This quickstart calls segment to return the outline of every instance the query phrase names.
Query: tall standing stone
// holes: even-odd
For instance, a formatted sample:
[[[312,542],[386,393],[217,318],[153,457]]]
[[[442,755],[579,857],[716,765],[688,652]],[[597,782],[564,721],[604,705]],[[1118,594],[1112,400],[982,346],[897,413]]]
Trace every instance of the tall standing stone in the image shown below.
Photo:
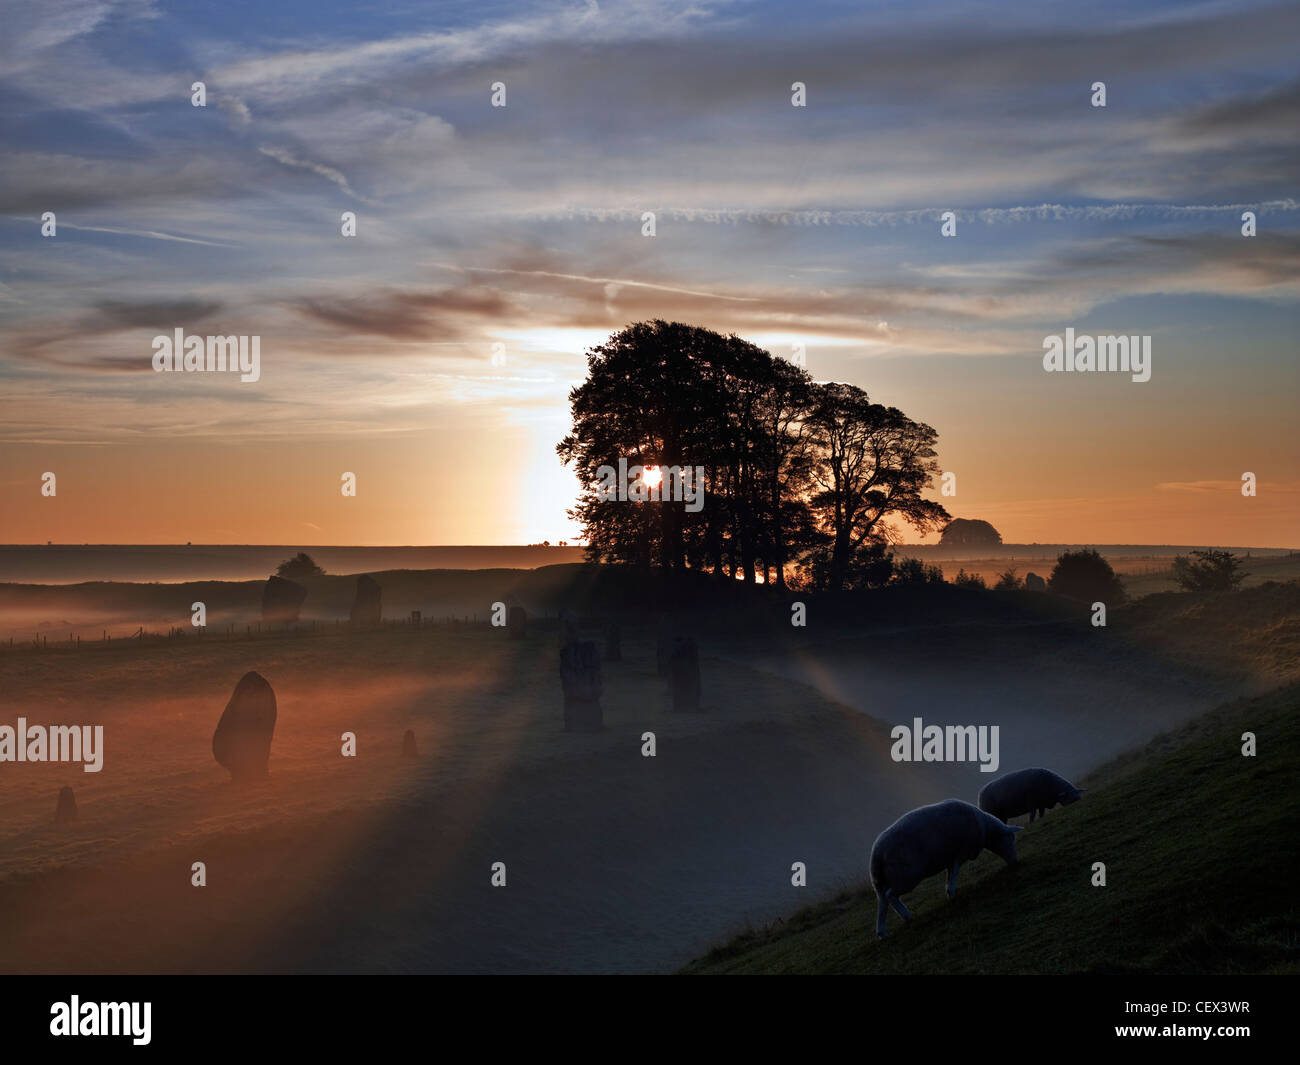
[[[521,606],[516,605],[508,608],[507,623],[508,639],[513,640],[521,640],[526,639],[527,611]]]
[[[564,699],[564,726],[566,731],[600,731],[603,727],[603,713],[601,705],[602,684],[599,649],[593,641],[569,643],[560,653],[560,670]]]
[[[276,698],[270,684],[257,672],[250,671],[240,679],[224,711],[213,735],[212,746],[215,759],[230,772],[234,781],[262,778],[267,774],[271,744],[277,716]]]
[[[671,656],[671,678],[672,708],[674,712],[699,712],[701,683],[698,652],[694,639],[689,637],[681,637],[675,641]]]
[[[73,789],[68,786],[63,786],[60,791],[58,797],[55,818],[55,825],[69,823],[77,820],[77,808]]]
[[[262,621],[269,623],[292,623],[298,620],[301,607],[307,596],[307,589],[296,583],[274,575],[269,578],[264,587],[262,603]]]
[[[579,626],[577,616],[571,611],[566,608],[560,610],[559,617],[558,648],[562,649],[570,644],[580,642]]]
[[[404,735],[401,750],[401,754],[404,759],[414,759],[418,757],[418,751],[415,734],[412,729],[407,729]]]
[[[1047,589],[1046,581],[1040,576],[1032,572],[1026,574],[1024,582],[1024,589],[1031,591],[1036,591],[1045,592]]]
[[[350,612],[350,621],[355,626],[371,626],[378,625],[382,616],[382,587],[370,576],[365,574],[358,576],[353,603]]]
[[[656,663],[657,673],[661,676],[669,676],[671,659],[674,642],[675,627],[671,615],[663,614],[658,625],[656,648]]]

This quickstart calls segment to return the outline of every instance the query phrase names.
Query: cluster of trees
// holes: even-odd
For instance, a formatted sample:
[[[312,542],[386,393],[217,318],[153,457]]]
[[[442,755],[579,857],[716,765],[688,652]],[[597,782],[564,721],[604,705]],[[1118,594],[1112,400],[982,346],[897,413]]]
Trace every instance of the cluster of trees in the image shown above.
[[[305,552],[300,552],[296,555],[280,563],[277,567],[277,573],[280,577],[291,580],[325,575],[325,570],[321,567]]]
[[[706,571],[725,578],[786,585],[788,567],[814,588],[836,590],[884,582],[892,570],[886,547],[901,522],[924,534],[942,526],[950,517],[941,504],[921,498],[936,473],[935,430],[893,408],[872,402],[864,390],[842,383],[818,384],[802,369],[743,340],[696,327],[656,320],[631,325],[588,353],[588,379],[569,393],[574,427],[556,448],[562,460],[575,468],[585,489],[570,516],[582,524],[591,560]],[[705,480],[704,506],[692,513],[679,502],[622,503],[600,497],[600,467],[616,467],[621,457],[631,466],[703,467]]]
[[[987,520],[955,518],[946,525],[942,532],[940,543],[945,546],[994,546],[1003,544],[1001,534]]]

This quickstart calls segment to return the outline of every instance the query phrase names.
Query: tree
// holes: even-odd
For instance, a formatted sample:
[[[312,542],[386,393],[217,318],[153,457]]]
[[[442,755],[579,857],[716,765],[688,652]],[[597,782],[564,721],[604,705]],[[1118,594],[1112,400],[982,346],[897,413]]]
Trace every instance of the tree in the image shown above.
[[[1000,574],[994,588],[999,591],[1013,591],[1022,588],[1023,584],[1022,580],[1018,577],[1015,567],[1010,567]]]
[[[954,518],[943,528],[940,544],[948,546],[994,546],[1003,544],[1001,534],[987,521],[976,519]]]
[[[920,498],[938,467],[933,446],[938,434],[929,426],[910,420],[897,409],[871,403],[866,392],[850,384],[830,383],[816,387],[816,399],[809,417],[816,454],[812,475],[817,489],[810,502],[831,539],[829,578],[831,588],[843,588],[851,561],[861,546],[872,541],[887,542],[891,535],[883,520],[894,515],[924,534],[950,516],[940,504]]]
[[[304,552],[299,552],[297,555],[280,563],[276,571],[279,576],[288,579],[298,579],[308,577],[324,576],[325,570],[317,565],[311,557]]]
[[[977,588],[983,590],[987,587],[983,578],[978,574],[967,574],[963,568],[960,568],[953,582],[955,586],[966,588]]]
[[[913,557],[907,557],[896,562],[894,567],[893,582],[903,584],[916,584],[927,583],[940,584],[944,583],[944,575],[941,567],[937,565],[926,565],[921,559]]]
[[[1238,569],[1243,560],[1230,552],[1210,549],[1206,551],[1192,551],[1190,560],[1187,556],[1176,556],[1173,563],[1173,577],[1183,591],[1195,593],[1213,593],[1235,591],[1246,576]]]
[[[881,587],[888,583],[894,575],[893,555],[883,542],[871,542],[863,545],[856,550],[843,574],[839,585],[833,584],[832,571],[832,553],[828,545],[823,545],[809,552],[802,565],[808,587],[814,591],[847,589],[854,590]]]
[[[884,582],[890,570],[880,568],[893,517],[926,532],[950,517],[941,505],[920,498],[936,471],[933,429],[868,399],[866,392],[846,384],[816,385],[804,371],[739,338],[688,325],[658,321],[631,324],[588,352],[588,378],[569,393],[574,426],[556,448],[563,463],[573,466],[583,487],[570,516],[581,523],[590,561],[712,571],[717,578],[785,583],[787,566],[803,561],[829,589]],[[682,500],[617,501],[602,496],[601,467],[617,468],[621,458],[627,466],[704,469],[704,507],[687,509]]]
[[[1122,602],[1126,597],[1122,584],[1110,565],[1095,549],[1086,548],[1076,552],[1065,552],[1060,555],[1048,581],[1048,589],[1055,593],[1088,603],[1099,601],[1109,603]]]
[[[707,542],[721,530],[707,527],[731,514],[720,493],[730,487],[721,479],[733,471],[735,443],[729,422],[728,369],[739,354],[727,339],[709,330],[657,320],[631,325],[588,353],[588,379],[569,393],[574,426],[556,448],[563,462],[573,464],[585,489],[570,516],[582,523],[592,561],[628,562],[644,566],[655,564],[679,570],[685,568],[687,543],[695,538]],[[704,466],[708,499],[701,513],[689,515],[681,502],[655,501],[634,505],[598,498],[599,467],[616,466],[621,457],[630,466]],[[751,346],[754,360],[768,355]]]

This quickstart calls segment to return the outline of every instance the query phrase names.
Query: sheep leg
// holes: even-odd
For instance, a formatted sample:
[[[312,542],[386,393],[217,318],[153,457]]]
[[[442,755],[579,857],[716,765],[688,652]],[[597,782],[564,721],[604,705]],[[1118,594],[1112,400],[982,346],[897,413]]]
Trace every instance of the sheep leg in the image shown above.
[[[909,921],[913,918],[909,910],[902,902],[899,896],[891,889],[888,893],[889,902],[894,908],[905,920]]]
[[[886,936],[887,894],[888,893],[882,893],[878,895],[878,901],[876,927],[878,937],[884,939]]]
[[[955,897],[957,876],[961,865],[960,861],[954,861],[950,867],[947,885],[947,894],[950,899]]]

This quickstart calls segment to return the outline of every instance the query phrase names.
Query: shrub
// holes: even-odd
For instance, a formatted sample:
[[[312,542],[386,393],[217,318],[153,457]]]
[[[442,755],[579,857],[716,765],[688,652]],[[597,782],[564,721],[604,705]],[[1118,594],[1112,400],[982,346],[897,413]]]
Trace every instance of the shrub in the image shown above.
[[[915,558],[905,558],[895,562],[892,578],[892,583],[907,584],[934,584],[943,583],[944,579],[942,568],[937,565],[925,565],[921,559]]]
[[[1190,559],[1186,556],[1176,556],[1173,565],[1173,577],[1183,591],[1195,593],[1210,593],[1234,591],[1238,588],[1246,575],[1238,570],[1242,562],[1241,558],[1226,551],[1209,550],[1205,551],[1193,551]]]
[[[1015,567],[1010,567],[1000,575],[998,580],[994,586],[995,590],[1001,591],[1018,590],[1022,587],[1022,581],[1016,574]]]
[[[1099,601],[1109,603],[1123,602],[1126,597],[1122,584],[1110,565],[1095,549],[1086,548],[1076,552],[1066,552],[1060,555],[1048,581],[1049,591],[1088,603]]]

